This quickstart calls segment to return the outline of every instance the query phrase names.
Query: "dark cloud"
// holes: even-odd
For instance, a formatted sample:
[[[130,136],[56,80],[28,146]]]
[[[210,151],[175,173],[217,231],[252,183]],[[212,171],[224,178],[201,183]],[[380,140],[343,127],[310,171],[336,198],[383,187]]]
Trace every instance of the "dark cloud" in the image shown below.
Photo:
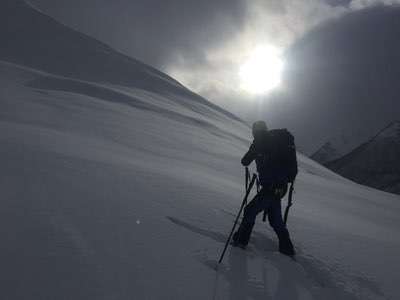
[[[246,12],[245,1],[239,0],[215,0],[209,1],[187,0],[148,0],[144,1],[120,0],[32,0],[30,1],[47,13],[64,23],[110,44],[115,48],[154,66],[162,68],[173,59],[183,56],[187,59],[201,62],[204,55],[204,49],[213,45],[217,45],[224,42],[239,31],[244,22]]]
[[[267,115],[278,123],[289,124],[298,134],[303,144],[307,145],[306,151],[316,146],[315,141],[322,141],[332,135],[356,129],[364,129],[372,133],[392,120],[399,118],[400,114],[400,56],[400,7],[373,6],[375,7],[354,12],[324,24],[314,29],[297,41],[287,52],[288,62],[288,68],[285,75],[285,84],[288,89],[287,94],[282,96],[290,99],[290,106],[287,101],[275,101],[274,106],[270,106]]]

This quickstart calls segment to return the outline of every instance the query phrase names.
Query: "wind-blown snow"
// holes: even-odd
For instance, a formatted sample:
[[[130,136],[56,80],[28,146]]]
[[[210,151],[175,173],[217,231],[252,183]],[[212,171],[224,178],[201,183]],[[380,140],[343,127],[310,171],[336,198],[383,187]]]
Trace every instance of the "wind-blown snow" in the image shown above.
[[[298,254],[295,262],[277,252],[277,241],[271,230],[260,220],[257,224],[248,251],[230,248],[223,263],[216,272],[215,266],[243,195],[243,171],[238,161],[249,145],[250,130],[243,122],[195,95],[163,75],[149,75],[144,85],[113,80],[113,73],[101,78],[63,73],[64,66],[43,68],[36,62],[25,64],[17,55],[0,56],[0,169],[1,293],[4,299],[398,299],[397,279],[400,269],[399,249],[400,201],[399,197],[354,184],[299,154],[300,168],[289,225]],[[139,63],[128,67],[138,74],[145,73],[148,67]],[[89,63],[86,74],[96,74]]]

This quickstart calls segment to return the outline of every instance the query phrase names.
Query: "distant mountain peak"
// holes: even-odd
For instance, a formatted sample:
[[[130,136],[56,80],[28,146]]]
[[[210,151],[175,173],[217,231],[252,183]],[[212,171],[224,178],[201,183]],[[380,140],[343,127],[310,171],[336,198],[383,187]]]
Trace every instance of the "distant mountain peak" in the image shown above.
[[[312,159],[322,164],[325,164],[329,162],[337,159],[349,153],[365,141],[371,139],[371,133],[367,129],[360,127],[356,127],[352,128],[348,128],[344,129],[341,133],[333,136],[327,137],[327,141],[310,156]]]
[[[337,149],[333,146],[331,142],[327,142],[319,148],[314,154],[310,156],[312,159],[322,164],[326,163],[330,161],[339,157],[340,157],[340,154]]]
[[[368,141],[362,144],[351,152],[344,156],[336,160],[326,163],[327,167],[343,176],[361,184],[367,185],[379,189],[394,193],[400,194],[400,121],[393,121],[381,130],[373,137]]]

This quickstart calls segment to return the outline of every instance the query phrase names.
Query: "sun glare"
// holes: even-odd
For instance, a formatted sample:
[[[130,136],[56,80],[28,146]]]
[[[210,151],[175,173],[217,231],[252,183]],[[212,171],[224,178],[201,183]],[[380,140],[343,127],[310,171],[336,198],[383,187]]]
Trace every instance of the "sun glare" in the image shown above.
[[[281,76],[283,68],[283,61],[280,52],[277,48],[269,46],[262,47],[259,47],[252,51],[240,68],[239,72],[241,88],[251,94],[264,94],[279,86],[281,82]]]

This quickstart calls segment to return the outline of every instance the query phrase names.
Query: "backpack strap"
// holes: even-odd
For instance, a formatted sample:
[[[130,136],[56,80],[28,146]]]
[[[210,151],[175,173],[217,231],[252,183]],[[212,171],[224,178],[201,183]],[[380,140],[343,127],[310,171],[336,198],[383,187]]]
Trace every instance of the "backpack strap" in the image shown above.
[[[292,198],[294,190],[294,182],[295,181],[291,182],[288,195],[288,202],[287,206],[285,210],[284,216],[284,220],[285,226],[287,223],[288,215],[290,207],[293,205]]]
[[[245,189],[247,192],[248,185],[249,187],[250,177],[250,173],[248,167],[246,167],[245,170]]]

